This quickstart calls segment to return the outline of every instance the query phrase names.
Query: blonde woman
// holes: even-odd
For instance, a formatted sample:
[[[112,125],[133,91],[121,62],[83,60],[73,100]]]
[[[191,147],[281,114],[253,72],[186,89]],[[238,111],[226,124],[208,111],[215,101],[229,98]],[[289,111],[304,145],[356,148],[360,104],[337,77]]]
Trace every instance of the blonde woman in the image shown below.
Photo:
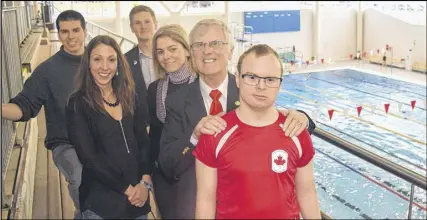
[[[188,41],[188,35],[182,27],[175,24],[162,26],[155,34],[153,40],[153,67],[158,79],[149,85],[148,92],[148,102],[150,118],[150,126],[151,154],[152,162],[157,164],[153,177],[155,192],[160,212],[163,218],[167,219],[175,216],[176,180],[165,176],[158,164],[157,160],[159,151],[159,144],[164,122],[166,117],[165,101],[167,96],[178,90],[181,87],[193,82],[197,77],[192,71],[190,59],[190,47]]]

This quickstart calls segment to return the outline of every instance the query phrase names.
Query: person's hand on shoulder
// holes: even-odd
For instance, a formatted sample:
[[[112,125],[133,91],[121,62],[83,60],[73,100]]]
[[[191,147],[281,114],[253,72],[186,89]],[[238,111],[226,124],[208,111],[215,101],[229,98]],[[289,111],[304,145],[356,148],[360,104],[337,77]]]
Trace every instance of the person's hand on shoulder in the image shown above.
[[[194,138],[198,140],[199,139],[201,134],[207,134],[212,135],[216,133],[220,133],[221,131],[225,130],[226,126],[226,124],[225,120],[221,118],[221,117],[226,113],[222,112],[216,115],[208,115],[202,118],[196,126],[194,130],[193,129],[193,134]]]
[[[282,128],[285,133],[285,135],[290,137],[297,136],[305,129],[309,127],[308,126],[309,121],[306,115],[305,114],[293,109],[290,110],[286,109],[282,109],[278,111],[283,114],[286,118],[285,123],[284,123]]]

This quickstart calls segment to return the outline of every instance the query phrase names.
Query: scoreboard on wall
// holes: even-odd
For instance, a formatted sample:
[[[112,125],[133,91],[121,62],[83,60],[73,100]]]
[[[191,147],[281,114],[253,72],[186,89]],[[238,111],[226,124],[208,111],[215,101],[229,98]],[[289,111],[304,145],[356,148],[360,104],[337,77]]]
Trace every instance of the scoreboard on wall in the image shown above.
[[[259,33],[264,33],[287,32],[293,32],[300,31],[300,10],[286,10],[282,11],[262,11],[248,12],[244,12],[244,26],[252,26],[254,34]]]

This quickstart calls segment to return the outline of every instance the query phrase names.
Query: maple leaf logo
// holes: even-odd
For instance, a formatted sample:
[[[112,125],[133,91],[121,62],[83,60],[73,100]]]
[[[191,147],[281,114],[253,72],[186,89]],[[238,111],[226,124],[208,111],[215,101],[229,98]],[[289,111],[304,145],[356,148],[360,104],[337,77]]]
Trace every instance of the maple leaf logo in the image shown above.
[[[273,161],[278,165],[282,165],[286,163],[286,160],[283,160],[282,156],[278,156],[278,158]]]

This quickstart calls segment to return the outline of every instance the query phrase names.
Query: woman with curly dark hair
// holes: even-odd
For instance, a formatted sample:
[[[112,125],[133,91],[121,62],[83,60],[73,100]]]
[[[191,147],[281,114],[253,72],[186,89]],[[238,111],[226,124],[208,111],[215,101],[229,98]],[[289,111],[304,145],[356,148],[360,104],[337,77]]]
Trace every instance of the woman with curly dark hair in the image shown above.
[[[70,141],[75,146],[77,154],[83,166],[82,177],[80,188],[80,208],[84,219],[115,218],[129,218],[146,219],[146,215],[150,212],[149,193],[152,186],[150,174],[151,168],[148,156],[150,143],[144,122],[143,105],[147,105],[142,99],[138,99],[135,92],[135,85],[126,60],[123,55],[117,42],[112,37],[100,35],[91,40],[83,56],[76,79],[76,87],[70,98],[66,109],[67,123]]]

